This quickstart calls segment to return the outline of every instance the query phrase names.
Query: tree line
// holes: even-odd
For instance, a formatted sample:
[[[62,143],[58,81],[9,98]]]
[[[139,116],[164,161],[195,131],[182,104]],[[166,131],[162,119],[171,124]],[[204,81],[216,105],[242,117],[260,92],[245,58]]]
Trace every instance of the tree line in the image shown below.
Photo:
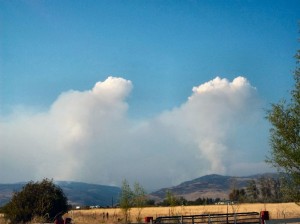
[[[220,199],[222,198],[214,198],[204,197],[200,197],[194,200],[188,200],[181,196],[180,197],[176,196],[172,192],[168,191],[166,192],[166,196],[164,200],[155,204],[155,206],[178,206],[182,205],[186,206],[193,205],[210,205],[215,204],[223,200]]]
[[[271,177],[267,177],[263,176],[258,179],[252,179],[248,181],[246,187],[240,188],[233,187],[229,195],[229,200],[236,202],[253,203],[259,202],[264,203],[276,203],[296,201],[294,200],[292,192],[296,190],[291,184],[292,180],[290,176],[281,174],[278,178]]]

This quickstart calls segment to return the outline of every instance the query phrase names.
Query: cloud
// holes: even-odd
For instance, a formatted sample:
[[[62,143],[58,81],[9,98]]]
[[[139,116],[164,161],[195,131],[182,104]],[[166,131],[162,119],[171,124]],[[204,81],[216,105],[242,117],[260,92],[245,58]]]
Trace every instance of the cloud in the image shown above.
[[[137,181],[148,189],[153,189],[173,185],[206,174],[213,173],[241,175],[252,174],[256,163],[261,165],[267,150],[267,127],[262,108],[262,104],[254,87],[243,77],[237,77],[232,82],[218,77],[208,82],[193,88],[191,96],[180,106],[168,111],[164,111],[154,118],[137,121],[129,117],[127,113],[129,106],[126,101],[132,89],[132,82],[122,78],[108,77],[105,81],[96,83],[94,87],[90,90],[80,92],[72,90],[61,94],[46,112],[34,113],[28,113],[24,110],[6,117],[2,117],[0,121],[0,140],[1,144],[0,153],[0,179],[5,182],[39,179],[46,177],[58,180],[76,180],[104,184],[119,185],[124,178],[132,182]]]

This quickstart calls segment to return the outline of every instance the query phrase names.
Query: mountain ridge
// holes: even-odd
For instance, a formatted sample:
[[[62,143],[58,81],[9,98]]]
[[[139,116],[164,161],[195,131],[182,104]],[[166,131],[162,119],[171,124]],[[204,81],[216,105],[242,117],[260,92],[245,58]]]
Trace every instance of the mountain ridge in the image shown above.
[[[257,174],[246,176],[225,176],[217,174],[213,174],[207,175],[188,181],[183,182],[176,186],[165,188],[152,192],[149,196],[155,200],[162,201],[165,197],[167,191],[171,191],[175,195],[179,197],[183,197],[188,200],[192,201],[198,198],[213,198],[228,199],[228,196],[233,187],[238,188],[243,188],[247,186],[248,181],[252,179],[257,180],[262,177],[270,177],[277,178],[279,174],[273,173],[264,173],[262,174]]]
[[[69,201],[68,203],[72,205],[77,205],[81,206],[86,205],[111,206],[116,202],[119,197],[121,190],[119,187],[113,186],[86,183],[82,182],[72,181],[54,181],[55,184],[62,188],[63,191],[67,197]],[[13,184],[0,184],[0,206],[5,205],[11,198],[14,192],[20,191],[24,185],[25,185],[29,182],[21,182]]]
[[[278,177],[278,174],[274,173],[265,173],[261,174],[258,174],[246,176],[225,176],[217,174],[204,175],[195,179],[183,182],[178,185],[166,188],[162,188],[148,194],[149,198],[159,202],[164,199],[167,191],[171,191],[175,195],[179,197],[183,197],[188,200],[193,201],[199,198],[213,198],[228,199],[228,196],[233,187],[238,188],[246,187],[247,181],[252,179],[257,180],[261,177]],[[112,206],[117,203],[121,191],[121,187],[72,181],[55,181],[53,182],[62,188],[68,199],[70,204],[82,206],[85,205]],[[20,182],[13,184],[0,184],[0,207],[7,203],[11,199],[13,192],[20,191],[27,182]]]

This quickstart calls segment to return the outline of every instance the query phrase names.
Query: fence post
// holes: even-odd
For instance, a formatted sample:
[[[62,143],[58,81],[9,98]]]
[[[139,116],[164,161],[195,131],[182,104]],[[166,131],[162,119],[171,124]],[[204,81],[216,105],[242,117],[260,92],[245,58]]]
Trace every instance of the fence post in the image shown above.
[[[228,210],[229,202],[227,202],[227,210],[226,223],[228,224]]]
[[[261,211],[260,214],[260,219],[262,224],[266,223],[265,222],[265,220],[269,220],[269,212],[267,211]]]

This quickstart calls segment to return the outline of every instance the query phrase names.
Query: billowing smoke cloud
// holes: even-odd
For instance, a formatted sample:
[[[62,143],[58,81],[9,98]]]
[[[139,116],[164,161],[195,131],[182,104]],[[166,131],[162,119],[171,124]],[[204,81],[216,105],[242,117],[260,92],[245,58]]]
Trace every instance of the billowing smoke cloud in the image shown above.
[[[0,122],[0,140],[1,144],[0,153],[0,181],[5,182],[12,182],[26,180],[34,180],[46,177],[58,180],[76,180],[103,184],[120,185],[121,181],[125,178],[131,182],[137,181],[148,189],[170,186],[206,174],[214,173],[236,175],[252,174],[264,171],[267,166],[262,162],[267,152],[267,126],[264,120],[264,112],[256,90],[244,77],[238,77],[231,82],[225,79],[217,78],[201,85],[193,88],[193,92],[186,102],[170,111],[164,111],[159,116],[145,120],[134,120],[127,115],[128,107],[126,100],[132,89],[132,82],[121,78],[108,77],[105,81],[96,83],[91,90],[81,92],[77,91],[69,91],[60,95],[47,112],[30,113],[23,111],[2,118]]]

